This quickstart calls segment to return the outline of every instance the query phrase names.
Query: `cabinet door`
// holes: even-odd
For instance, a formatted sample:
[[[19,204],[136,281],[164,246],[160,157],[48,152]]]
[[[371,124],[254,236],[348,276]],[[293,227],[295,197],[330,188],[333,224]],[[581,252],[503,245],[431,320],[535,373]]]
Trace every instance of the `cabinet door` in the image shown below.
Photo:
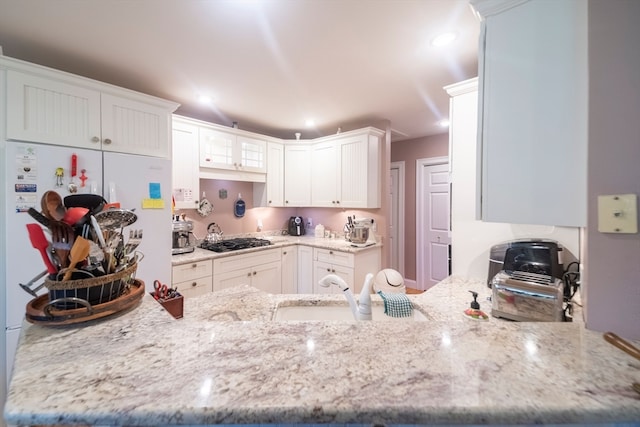
[[[311,202],[311,166],[310,147],[307,145],[285,145],[285,184],[284,188],[285,206],[288,207],[310,206]]]
[[[332,285],[327,288],[320,285],[319,282],[322,278],[329,274],[333,274],[343,279],[352,290],[355,295],[354,282],[354,272],[352,268],[334,265],[327,263],[316,261],[314,264],[314,274],[313,287],[314,293],[325,294],[325,293],[338,294],[342,292],[338,287]]]
[[[308,246],[298,246],[297,275],[297,292],[301,294],[310,294],[314,292],[313,285],[314,274],[313,255],[313,248]]]
[[[281,292],[285,294],[293,294],[298,292],[297,277],[298,277],[297,270],[297,264],[298,252],[296,246],[290,246],[282,248],[282,254],[281,258],[282,262],[282,287]]]
[[[244,136],[237,136],[234,163],[236,169],[250,172],[265,173],[267,169],[267,154],[266,156],[267,145],[266,141]]]
[[[200,167],[232,170],[236,170],[234,163],[234,152],[236,139],[236,135],[205,128],[200,128],[199,141],[199,152],[200,150],[199,163]]]
[[[173,120],[172,161],[173,193],[176,209],[192,209],[197,208],[199,199],[199,178],[198,155],[199,150],[198,141],[198,127],[181,121]]]
[[[213,283],[212,287],[214,292],[216,291],[241,285],[247,285],[251,286],[252,276],[252,269],[241,269],[218,274],[214,274],[213,279]]]
[[[156,157],[169,158],[171,154],[170,150],[169,129],[171,129],[171,114],[167,110],[141,102],[102,93],[101,97],[102,139],[102,150],[107,151],[134,154]]]
[[[284,207],[284,148],[282,144],[269,142],[267,145],[267,172],[265,188],[267,194],[262,198],[264,199],[260,206],[275,207]]]
[[[482,165],[480,169],[481,219],[492,222],[565,226],[586,226],[587,198],[588,83],[587,36],[587,2],[573,1],[529,1],[514,5],[505,1],[501,11],[496,9],[499,3],[474,1],[474,5],[484,17],[479,70],[479,153]]]
[[[339,167],[338,147],[336,143],[332,142],[314,144],[311,148],[311,157],[313,160],[311,163],[311,205],[315,207],[338,207],[340,201],[337,192],[340,179],[339,172]]]
[[[365,134],[340,141],[338,156],[339,174],[340,178],[338,182],[338,207],[349,208],[380,208],[380,178],[378,165],[379,161],[379,137]]]
[[[277,262],[275,263],[263,264],[252,268],[251,275],[251,285],[256,288],[272,294],[282,294],[282,273],[281,262]]]
[[[12,108],[7,108],[7,139],[86,148],[100,149],[100,92],[33,75],[7,70],[7,105]]]

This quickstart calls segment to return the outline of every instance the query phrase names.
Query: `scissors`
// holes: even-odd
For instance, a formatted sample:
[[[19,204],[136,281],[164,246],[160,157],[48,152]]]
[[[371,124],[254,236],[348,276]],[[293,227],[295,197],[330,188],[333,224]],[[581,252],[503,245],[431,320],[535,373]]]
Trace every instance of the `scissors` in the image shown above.
[[[166,297],[168,293],[168,289],[167,285],[161,284],[162,283],[158,280],[154,280],[154,298],[157,300],[166,298]]]

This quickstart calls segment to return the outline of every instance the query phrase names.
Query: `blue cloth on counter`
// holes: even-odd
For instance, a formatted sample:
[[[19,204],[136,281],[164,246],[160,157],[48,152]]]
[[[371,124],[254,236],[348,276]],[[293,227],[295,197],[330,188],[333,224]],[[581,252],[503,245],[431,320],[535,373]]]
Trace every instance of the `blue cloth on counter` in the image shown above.
[[[384,313],[389,316],[394,317],[411,317],[413,309],[412,304],[406,294],[402,293],[390,293],[386,294],[381,291],[376,292],[380,295],[384,303]]]

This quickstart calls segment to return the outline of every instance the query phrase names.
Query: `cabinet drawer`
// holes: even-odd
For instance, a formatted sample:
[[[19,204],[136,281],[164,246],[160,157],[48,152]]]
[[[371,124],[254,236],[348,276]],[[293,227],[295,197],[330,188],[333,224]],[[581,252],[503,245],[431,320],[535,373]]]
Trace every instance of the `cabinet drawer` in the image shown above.
[[[281,249],[270,249],[268,250],[262,250],[243,255],[235,255],[214,260],[214,268],[216,275],[223,273],[251,267],[272,262],[279,262],[281,259]]]
[[[339,265],[347,267],[353,268],[354,264],[354,255],[349,253],[326,249],[320,249],[314,248],[314,260],[321,262],[330,263],[334,265]]]
[[[212,276],[206,276],[208,277],[203,277],[178,283],[173,282],[173,285],[180,293],[186,297],[191,297],[206,294],[212,292]]]
[[[174,266],[172,270],[172,283],[178,283],[212,275],[212,261],[210,260],[195,262]]]

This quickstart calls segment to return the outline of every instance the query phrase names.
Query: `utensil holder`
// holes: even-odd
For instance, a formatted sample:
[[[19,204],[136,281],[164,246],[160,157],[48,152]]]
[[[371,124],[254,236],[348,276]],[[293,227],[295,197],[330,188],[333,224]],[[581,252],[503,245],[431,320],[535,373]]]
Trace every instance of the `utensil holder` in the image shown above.
[[[182,318],[183,316],[184,297],[181,294],[180,296],[165,300],[158,301],[164,308],[168,312],[176,319]],[[155,293],[151,293],[152,297]]]

